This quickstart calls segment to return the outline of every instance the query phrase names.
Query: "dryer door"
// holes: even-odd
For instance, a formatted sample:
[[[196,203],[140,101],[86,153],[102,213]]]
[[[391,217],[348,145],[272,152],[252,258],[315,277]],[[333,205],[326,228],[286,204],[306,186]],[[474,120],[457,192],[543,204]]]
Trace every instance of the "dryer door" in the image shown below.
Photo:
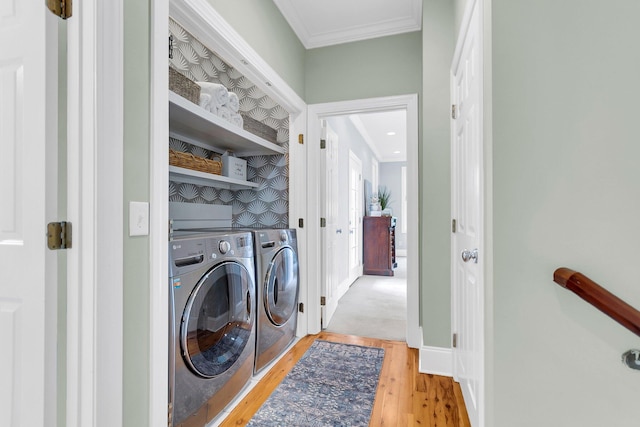
[[[298,262],[296,254],[291,247],[283,247],[275,256],[270,264],[264,285],[264,302],[265,310],[271,322],[276,326],[280,326],[287,322],[297,309],[298,289]]]
[[[212,378],[225,372],[237,361],[250,338],[253,326],[253,316],[251,312],[252,278],[249,272],[242,264],[235,262],[224,262],[212,268],[200,280],[189,297],[182,318],[180,336],[183,359],[193,372],[205,378]]]

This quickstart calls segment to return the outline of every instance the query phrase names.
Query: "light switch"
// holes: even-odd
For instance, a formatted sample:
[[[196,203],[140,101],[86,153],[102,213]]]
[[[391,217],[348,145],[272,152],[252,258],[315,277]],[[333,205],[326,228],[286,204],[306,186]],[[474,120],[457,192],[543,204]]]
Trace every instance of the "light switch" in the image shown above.
[[[129,236],[144,236],[149,234],[149,204],[146,202],[137,202],[131,201],[129,209]]]

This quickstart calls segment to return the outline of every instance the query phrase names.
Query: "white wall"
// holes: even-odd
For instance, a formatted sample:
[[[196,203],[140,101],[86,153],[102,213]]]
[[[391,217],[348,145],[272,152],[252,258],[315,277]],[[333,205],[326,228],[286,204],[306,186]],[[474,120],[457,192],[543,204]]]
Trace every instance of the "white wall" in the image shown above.
[[[640,237],[636,224],[640,215],[640,147],[637,120],[640,95],[639,2],[635,0],[536,0],[492,0],[493,98],[494,261],[494,311],[489,314],[495,323],[493,376],[494,402],[490,426],[499,427],[590,427],[638,425],[640,418],[640,376],[619,363],[621,353],[640,344],[640,339],[574,295],[551,282],[554,270],[562,265],[582,272],[640,309],[640,289],[635,255]]]
[[[407,250],[407,233],[402,233],[402,191],[401,168],[407,166],[407,162],[385,162],[379,164],[380,177],[379,186],[388,188],[391,193],[391,198],[390,207],[393,212],[393,216],[397,217],[396,236],[396,249],[403,250]]]

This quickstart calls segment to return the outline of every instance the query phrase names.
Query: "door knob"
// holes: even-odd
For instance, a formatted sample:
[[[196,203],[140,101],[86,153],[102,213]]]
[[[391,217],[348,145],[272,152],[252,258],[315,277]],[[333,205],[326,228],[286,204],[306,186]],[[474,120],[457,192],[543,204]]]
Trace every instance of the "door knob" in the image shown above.
[[[473,259],[476,264],[478,263],[478,250],[477,248],[472,250],[466,250],[468,249],[463,250],[461,254],[462,259],[464,262],[468,262],[469,260]]]
[[[336,232],[338,234],[342,234],[342,229],[337,229]]]

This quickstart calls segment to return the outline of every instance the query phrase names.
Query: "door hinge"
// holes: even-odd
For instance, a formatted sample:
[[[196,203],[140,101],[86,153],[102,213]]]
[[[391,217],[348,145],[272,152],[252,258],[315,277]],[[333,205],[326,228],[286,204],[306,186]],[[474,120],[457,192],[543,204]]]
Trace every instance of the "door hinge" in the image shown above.
[[[298,143],[300,144],[304,144],[304,136],[303,134],[299,134],[298,139]]]
[[[456,233],[457,229],[457,223],[456,219],[452,219],[452,223],[451,230],[452,228],[452,233]]]
[[[326,306],[326,297],[322,296],[321,295],[320,302],[321,306]]]
[[[54,14],[64,20],[65,20],[72,16],[72,0],[46,0],[47,8]]]
[[[169,59],[173,59],[173,45],[174,47],[173,39],[174,41],[173,35],[169,35],[169,44],[168,48],[169,52]]]
[[[300,302],[302,303],[299,303],[298,310],[300,313],[304,313],[304,303]]]
[[[173,412],[172,403],[168,403],[168,427],[172,427],[173,425]]]
[[[47,225],[47,244],[49,249],[53,250],[64,249],[68,249],[72,247],[72,226],[70,222],[66,222],[52,222]]]
[[[457,119],[457,106],[454,104],[452,104],[451,109],[451,118],[453,119]]]
[[[326,141],[325,139],[321,139],[320,142],[320,149],[326,149]]]
[[[322,228],[326,227],[326,218],[320,218],[320,227]]]
[[[298,228],[303,228],[304,226],[304,222],[303,218],[299,218],[298,223]]]
[[[457,333],[454,333],[452,337],[452,346],[453,348],[457,348]]]

